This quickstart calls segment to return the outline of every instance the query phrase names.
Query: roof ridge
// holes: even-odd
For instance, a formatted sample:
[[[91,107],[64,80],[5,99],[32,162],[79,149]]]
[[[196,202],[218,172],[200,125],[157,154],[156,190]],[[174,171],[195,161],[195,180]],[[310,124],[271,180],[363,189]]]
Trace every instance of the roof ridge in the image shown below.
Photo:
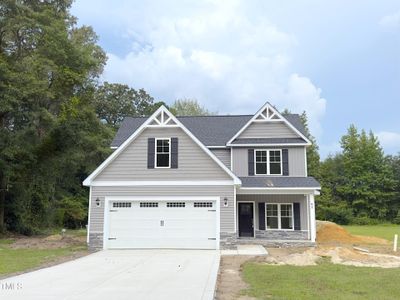
[[[234,114],[230,115],[228,114],[226,115],[184,115],[182,116],[178,115],[175,117],[180,118],[193,118],[210,117],[247,117],[254,116],[254,114]],[[151,116],[149,116],[126,116],[123,118],[147,118]],[[283,116],[294,115],[295,115],[299,116],[300,114],[295,113],[292,113],[288,114],[282,114]]]

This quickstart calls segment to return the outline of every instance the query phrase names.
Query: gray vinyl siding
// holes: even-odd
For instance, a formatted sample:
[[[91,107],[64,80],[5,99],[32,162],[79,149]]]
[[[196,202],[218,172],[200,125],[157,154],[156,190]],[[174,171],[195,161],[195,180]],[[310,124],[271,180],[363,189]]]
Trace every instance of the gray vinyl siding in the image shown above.
[[[106,196],[153,196],[157,197],[162,196],[205,196],[220,197],[220,231],[223,232],[231,233],[235,232],[234,223],[234,187],[233,186],[146,186],[124,187],[106,187],[92,186],[90,221],[89,227],[90,233],[103,233],[104,215],[104,201]],[[101,202],[101,207],[96,207],[95,201],[98,197]],[[228,198],[228,207],[223,207],[224,198]]]
[[[302,195],[264,195],[260,194],[250,195],[246,195],[238,194],[237,197],[237,201],[255,201],[255,219],[256,229],[259,229],[259,221],[258,204],[259,202],[272,203],[289,203],[300,202],[300,212],[301,226],[301,230],[308,230],[307,225],[307,203],[306,196]]]
[[[296,138],[300,136],[296,133],[283,122],[275,122],[261,123],[253,122],[240,134],[238,138]]]
[[[305,151],[306,147],[262,147],[262,149],[279,149],[286,148],[288,149],[289,163],[289,176],[298,177],[306,177],[305,162]],[[248,148],[232,148],[233,172],[239,177],[244,177],[248,176]],[[255,148],[254,146],[250,148]]]
[[[223,162],[225,166],[227,166],[230,170],[231,166],[231,151],[228,147],[228,149],[210,149],[213,154]]]
[[[228,180],[232,179],[223,169],[180,128],[147,128],[94,179],[96,181],[124,181],[147,180],[155,181],[158,180]],[[165,168],[159,169],[147,169],[147,150],[148,138],[169,138],[176,137],[179,139],[178,146],[178,169]]]

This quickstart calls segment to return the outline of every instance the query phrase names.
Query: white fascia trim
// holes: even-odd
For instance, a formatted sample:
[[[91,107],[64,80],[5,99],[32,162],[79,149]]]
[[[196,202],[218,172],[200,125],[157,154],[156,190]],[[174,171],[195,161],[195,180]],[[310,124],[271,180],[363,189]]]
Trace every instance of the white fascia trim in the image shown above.
[[[301,137],[308,143],[302,145],[308,145],[308,146],[312,144],[310,140],[305,136],[297,129],[285,118],[268,102],[263,105],[249,121],[227,142],[227,145],[231,145],[231,144],[248,126],[255,121],[258,116],[266,109],[268,108],[281,118],[283,122],[287,125],[296,133]]]
[[[276,143],[278,144],[227,144],[228,147],[268,147],[277,146],[281,147],[290,146],[309,146],[309,144],[301,143],[290,143],[282,144]]]
[[[163,104],[135,131],[132,135],[105,160],[102,164],[83,181],[83,185],[90,186],[94,178],[108,165],[138,136],[142,131],[148,127],[155,117],[159,115],[162,112],[166,113],[185,133],[191,137],[193,141],[215,161],[233,180],[235,184],[241,184],[240,179],[228,168],[224,164],[206,147],[171,113],[168,110]]]
[[[220,186],[224,185],[229,186],[234,184],[233,180],[209,181],[170,181],[167,180],[163,181],[92,181],[90,186]]]
[[[164,106],[161,106],[128,138],[101,164],[83,181],[83,185],[86,186],[90,186],[93,179],[107,166],[135,139],[153,120],[162,110]]]
[[[204,196],[107,196],[105,197],[106,201],[144,201],[142,200],[167,201],[173,200],[180,201],[216,201],[220,199],[220,197]]]

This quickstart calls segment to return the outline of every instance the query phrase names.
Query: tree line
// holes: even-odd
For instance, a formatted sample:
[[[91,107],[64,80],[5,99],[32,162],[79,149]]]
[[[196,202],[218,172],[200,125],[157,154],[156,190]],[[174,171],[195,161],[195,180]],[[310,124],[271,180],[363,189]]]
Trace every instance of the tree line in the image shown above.
[[[19,1],[5,0],[0,2],[0,231],[8,230],[26,234],[33,234],[49,227],[81,227],[87,223],[88,190],[80,184],[92,170],[110,154],[110,142],[125,116],[144,116],[152,113],[165,102],[155,99],[142,89],[136,90],[124,84],[103,82],[99,80],[107,59],[106,54],[97,43],[98,38],[92,28],[87,26],[77,26],[76,18],[70,14],[72,0]],[[400,222],[399,201],[400,156],[385,156],[376,138],[372,133],[360,132],[352,125],[341,141],[342,151],[320,162],[318,147],[308,128],[306,114],[302,113],[301,117],[310,138],[314,143],[307,151],[309,175],[317,178],[322,184],[321,196],[317,199],[317,214],[319,218],[336,221],[340,223],[385,221]],[[208,115],[217,113],[208,110],[193,99],[180,99],[169,107],[175,115]]]
[[[88,190],[80,184],[93,169],[110,154],[109,146],[113,136],[125,115],[140,116],[149,115],[164,102],[157,101],[142,89],[136,90],[122,84],[101,83],[99,79],[107,58],[105,53],[97,43],[98,38],[92,28],[87,26],[77,26],[76,18],[70,14],[71,0],[20,1],[5,0],[0,2],[0,231],[8,230],[28,234],[39,232],[44,228],[58,226],[75,227],[84,226],[87,222]],[[178,112],[187,101],[178,102],[174,108]]]

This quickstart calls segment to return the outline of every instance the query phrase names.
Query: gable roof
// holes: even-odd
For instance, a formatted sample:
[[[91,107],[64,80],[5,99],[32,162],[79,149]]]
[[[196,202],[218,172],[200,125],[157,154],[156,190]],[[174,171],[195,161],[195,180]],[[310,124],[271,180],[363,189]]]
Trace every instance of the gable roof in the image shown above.
[[[175,117],[200,140],[206,147],[221,146],[226,146],[227,143],[254,115],[215,115],[213,116],[181,116]],[[118,147],[134,132],[146,121],[147,117],[126,117],[122,123],[115,137],[111,144],[111,147]],[[304,127],[298,114],[288,114],[283,115],[298,131],[305,135]]]
[[[142,118],[143,120],[137,129],[133,132],[130,135],[103,163],[84,180],[83,185],[90,186],[92,182],[100,172],[112,162],[128,145],[147,128],[154,127],[162,127],[167,128],[172,127],[176,127],[180,128],[207,154],[233,179],[234,184],[241,184],[240,179],[228,168],[207,148],[203,145],[201,141],[188,130],[165,106],[162,106],[154,112],[150,117],[146,118]]]
[[[306,141],[307,145],[311,145],[311,141],[305,136],[307,135],[298,130],[295,126],[289,122],[289,120],[282,115],[277,109],[268,102],[266,102],[254,115],[227,143],[228,146],[232,145],[233,141],[237,138],[253,123],[258,122],[262,123],[283,122],[293,131],[300,137]],[[303,131],[304,133],[304,128]]]

